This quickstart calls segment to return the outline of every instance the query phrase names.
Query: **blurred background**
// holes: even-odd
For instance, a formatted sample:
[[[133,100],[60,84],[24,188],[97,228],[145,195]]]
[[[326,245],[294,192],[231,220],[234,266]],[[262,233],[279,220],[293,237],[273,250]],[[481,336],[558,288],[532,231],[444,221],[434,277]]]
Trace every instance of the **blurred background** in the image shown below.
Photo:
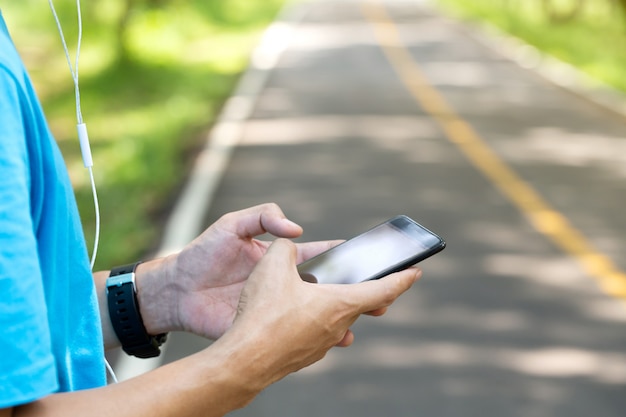
[[[263,31],[285,4],[284,0],[94,0],[83,2],[84,37],[80,70],[84,118],[88,123],[95,162],[95,173],[101,200],[102,222],[106,226],[96,266],[102,268],[140,258],[156,249],[164,219],[169,211],[194,157],[222,104],[234,87]],[[622,0],[437,0],[432,2],[451,16],[482,24],[490,24],[583,71],[599,82],[626,92],[626,2]],[[93,242],[94,218],[88,176],[82,166],[74,129],[74,94],[64,54],[47,2],[42,0],[23,0],[2,4],[10,30],[34,80],[51,126],[66,158],[76,190],[88,242]],[[77,30],[75,0],[56,0],[55,4],[73,57]]]

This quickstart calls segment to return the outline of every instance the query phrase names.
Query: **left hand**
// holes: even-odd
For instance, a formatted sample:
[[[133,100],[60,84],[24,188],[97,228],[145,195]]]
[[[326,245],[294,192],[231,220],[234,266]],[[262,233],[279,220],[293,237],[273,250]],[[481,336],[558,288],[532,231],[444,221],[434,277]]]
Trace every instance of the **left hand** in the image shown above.
[[[223,216],[177,254],[164,259],[151,267],[149,263],[140,265],[146,272],[141,281],[138,269],[138,291],[144,323],[149,333],[154,334],[174,330],[183,330],[212,339],[217,339],[229,329],[232,324],[242,289],[246,280],[271,243],[255,239],[255,237],[267,233],[280,238],[296,238],[302,234],[302,228],[286,218],[278,205],[269,203],[227,214]],[[339,243],[330,241],[297,244],[297,262],[301,262]]]

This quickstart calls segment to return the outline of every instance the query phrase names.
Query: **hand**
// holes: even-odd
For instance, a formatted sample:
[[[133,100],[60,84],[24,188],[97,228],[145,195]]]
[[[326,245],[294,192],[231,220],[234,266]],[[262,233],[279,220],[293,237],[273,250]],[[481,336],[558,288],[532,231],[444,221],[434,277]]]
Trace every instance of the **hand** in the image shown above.
[[[360,315],[368,312],[377,315],[383,314],[389,305],[421,276],[421,271],[415,267],[377,280],[356,284],[337,285],[325,284],[312,284],[301,280],[297,272],[297,250],[293,243],[282,238],[274,242],[248,279],[242,292],[235,321],[231,329],[220,342],[225,343],[229,340],[238,345],[253,346],[245,353],[247,363],[254,363],[260,378],[268,378],[263,383],[270,384],[290,373],[316,362],[333,346],[349,346],[354,340],[349,328]]]
[[[164,260],[156,269],[152,279],[146,278],[138,285],[143,318],[149,332],[153,334],[171,330],[183,330],[216,340],[231,326],[244,283],[255,266],[265,253],[271,242],[257,241],[256,236],[266,233],[282,238],[295,238],[302,234],[301,227],[288,220],[276,204],[265,204],[224,215],[178,254]],[[339,242],[317,242],[298,245],[297,258],[299,263],[333,246]]]

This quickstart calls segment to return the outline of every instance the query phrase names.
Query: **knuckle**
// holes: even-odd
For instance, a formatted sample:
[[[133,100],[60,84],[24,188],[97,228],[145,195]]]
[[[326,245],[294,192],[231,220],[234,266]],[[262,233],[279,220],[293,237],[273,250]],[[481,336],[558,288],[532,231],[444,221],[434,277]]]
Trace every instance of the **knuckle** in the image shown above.
[[[261,205],[261,208],[266,211],[281,211],[281,210],[278,204],[274,202],[268,202]]]

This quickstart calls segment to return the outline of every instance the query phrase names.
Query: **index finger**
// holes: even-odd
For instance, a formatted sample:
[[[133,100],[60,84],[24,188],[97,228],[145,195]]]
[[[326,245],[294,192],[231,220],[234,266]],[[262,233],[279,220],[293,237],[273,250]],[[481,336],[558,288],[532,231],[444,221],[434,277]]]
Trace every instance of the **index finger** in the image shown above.
[[[269,233],[277,237],[292,238],[299,237],[302,233],[302,228],[298,225],[288,219],[278,205],[274,203],[267,203],[230,213],[225,215],[219,220],[222,228],[231,230],[238,236],[242,238],[252,238],[265,233]]]

